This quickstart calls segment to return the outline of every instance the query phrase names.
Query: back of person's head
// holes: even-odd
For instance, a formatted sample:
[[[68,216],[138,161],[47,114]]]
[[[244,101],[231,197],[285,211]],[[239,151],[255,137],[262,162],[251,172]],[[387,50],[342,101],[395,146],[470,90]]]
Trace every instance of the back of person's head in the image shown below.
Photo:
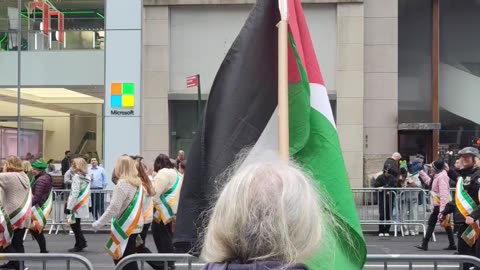
[[[329,219],[324,216],[319,194],[310,178],[295,165],[291,163],[276,161],[277,162],[258,163],[243,167],[236,171],[219,195],[217,202],[212,211],[208,225],[206,229],[202,255],[208,262],[222,263],[236,261],[243,263],[266,260],[283,262],[287,264],[302,262],[319,249],[325,227]]]
[[[32,167],[31,162],[27,160],[23,160],[22,163],[23,171],[27,173],[32,171],[33,168]]]
[[[435,173],[439,173],[442,172],[445,166],[445,162],[442,160],[438,160],[432,163],[432,168],[434,169]]]
[[[121,181],[125,181],[132,185],[137,187],[141,186],[142,182],[138,175],[138,171],[134,160],[128,156],[122,156],[117,160],[116,165],[114,169],[115,173],[115,175],[118,179],[117,183]]]
[[[138,172],[138,176],[142,182],[143,185],[147,192],[149,196],[153,196],[155,195],[155,191],[153,187],[152,183],[147,174],[145,169],[145,165],[143,163],[141,158],[137,158],[139,159],[134,159],[136,164],[136,168]]]
[[[72,163],[72,167],[75,172],[77,173],[85,176],[87,174],[88,170],[88,168],[86,160],[80,157],[76,157],[78,158],[73,159]]]
[[[4,167],[6,172],[22,172],[24,171],[22,161],[21,159],[15,156],[11,156],[6,159]]]
[[[167,168],[174,168],[174,166],[167,155],[161,154],[159,154],[155,160],[154,163],[154,171],[157,172],[162,169]]]

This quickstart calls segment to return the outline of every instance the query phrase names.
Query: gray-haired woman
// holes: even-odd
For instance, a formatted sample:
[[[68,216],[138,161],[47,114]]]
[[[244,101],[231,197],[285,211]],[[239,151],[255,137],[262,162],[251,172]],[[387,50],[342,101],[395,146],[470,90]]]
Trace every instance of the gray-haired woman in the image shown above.
[[[240,168],[227,183],[221,192],[212,212],[205,236],[202,256],[208,263],[205,269],[223,269],[230,270],[253,269],[307,269],[302,263],[318,250],[325,227],[325,218],[318,193],[312,183],[311,179],[292,163],[279,162],[259,163]]]

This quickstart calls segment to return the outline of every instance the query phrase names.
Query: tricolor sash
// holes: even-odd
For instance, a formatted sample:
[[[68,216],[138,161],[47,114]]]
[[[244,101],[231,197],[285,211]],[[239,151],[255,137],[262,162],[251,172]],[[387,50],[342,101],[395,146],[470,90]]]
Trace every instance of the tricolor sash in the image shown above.
[[[127,245],[128,239],[135,229],[139,221],[142,217],[143,207],[143,189],[140,185],[132,201],[126,209],[118,219],[113,218],[111,224],[111,236],[107,243],[105,247],[106,251],[111,255],[114,260],[119,260],[123,255]]]
[[[145,195],[145,199],[143,205],[143,213],[144,222],[146,222],[152,216],[153,212],[153,199],[150,195],[146,194]]]
[[[32,217],[31,215],[32,220],[31,229],[37,232],[37,233],[41,233],[42,232],[45,225],[46,225],[46,221],[52,209],[53,201],[53,192],[50,192],[50,194],[48,198],[41,207],[37,205],[33,207],[32,212]]]
[[[88,183],[80,192],[77,198],[76,199],[76,203],[70,214],[67,217],[67,223],[70,224],[75,224],[75,213],[84,205],[89,202],[90,196],[90,190],[91,182],[88,182]],[[68,201],[67,202],[67,206],[69,203],[70,197]]]
[[[177,177],[175,183],[173,187],[159,197],[159,203],[154,204],[155,210],[154,218],[157,223],[163,222],[164,224],[168,224],[175,218],[175,214],[173,212],[172,207],[178,198],[178,190],[180,186],[180,176],[177,171]]]
[[[455,200],[456,205],[461,214],[465,217],[469,216],[472,212],[477,206],[475,202],[463,188],[463,182],[464,182],[463,178],[459,178],[457,182]],[[461,237],[469,246],[473,246],[478,238],[480,234],[480,228],[477,220],[476,222],[470,225],[464,232]]]
[[[9,217],[2,205],[0,208],[0,248],[4,248],[8,247],[11,243],[13,235],[13,232]]]
[[[32,201],[32,196],[30,188],[29,187],[27,194],[27,195],[24,200],[20,207],[10,214],[9,219],[13,230],[17,229],[29,216],[30,218],[32,207],[31,205]]]
[[[438,194],[432,190],[433,191],[430,191],[431,196],[433,201],[438,205],[442,204],[441,203],[440,197],[439,194]]]

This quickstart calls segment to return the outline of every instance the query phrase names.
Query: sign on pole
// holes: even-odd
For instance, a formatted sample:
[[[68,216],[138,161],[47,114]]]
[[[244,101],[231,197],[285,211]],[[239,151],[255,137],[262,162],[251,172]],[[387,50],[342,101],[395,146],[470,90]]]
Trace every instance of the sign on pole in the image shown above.
[[[198,75],[193,75],[195,76],[191,76],[186,78],[186,82],[187,88],[196,87],[198,87]]]

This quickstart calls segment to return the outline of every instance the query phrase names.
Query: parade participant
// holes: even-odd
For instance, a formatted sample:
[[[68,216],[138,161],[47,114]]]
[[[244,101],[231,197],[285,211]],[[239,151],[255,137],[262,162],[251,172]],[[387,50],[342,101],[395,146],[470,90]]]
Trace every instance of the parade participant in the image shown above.
[[[434,208],[429,218],[427,231],[421,245],[415,247],[422,250],[428,250],[428,244],[433,234],[439,215],[444,209],[446,205],[450,200],[449,185],[449,178],[446,171],[444,170],[445,164],[443,160],[437,160],[432,165],[432,169],[433,179],[423,171],[420,171],[420,178],[426,185],[431,187],[430,193],[432,197]],[[447,234],[449,242],[449,246],[443,250],[456,250],[457,248],[455,244],[452,227],[448,221],[447,223],[443,225]]]
[[[4,218],[1,223],[0,244],[6,253],[25,253],[24,243],[23,239],[26,230],[30,225],[32,198],[29,179],[23,171],[22,161],[16,157],[9,157],[4,164],[3,171],[0,175],[0,203]],[[19,269],[20,265],[18,261],[10,261],[5,264],[0,266],[0,268],[10,268]]]
[[[141,179],[144,190],[143,213],[144,225],[140,236],[142,240],[142,244],[137,246],[137,253],[152,253],[146,245],[146,240],[147,234],[153,220],[153,196],[155,196],[155,191],[152,185],[152,182],[148,176],[146,172],[146,167],[143,162],[143,158],[139,156],[132,156],[131,158],[135,160],[136,164],[136,168],[138,172],[138,177]],[[154,269],[163,270],[163,265],[159,265],[157,262],[151,261],[146,262]]]
[[[136,252],[137,241],[141,241],[140,234],[144,226],[143,210],[144,190],[142,184],[142,180],[138,177],[138,173],[134,160],[127,156],[123,156],[118,159],[114,170],[117,178],[119,179],[114,189],[110,203],[104,214],[98,220],[92,224],[93,229],[97,230],[111,220],[111,236],[106,245],[106,250],[113,258],[115,265],[123,258]],[[137,270],[138,266],[136,262],[132,262],[122,269],[129,270]]]
[[[152,232],[155,244],[159,253],[173,253],[173,245],[172,241],[174,228],[173,225],[178,206],[178,200],[181,188],[183,178],[181,174],[175,169],[168,156],[161,154],[156,159],[154,163],[154,170],[156,174],[154,178],[153,185],[155,191],[154,204],[155,210],[154,217],[154,221],[152,224]],[[174,265],[173,262],[169,262],[169,267],[173,269]]]
[[[303,263],[323,244],[326,225],[331,218],[325,209],[329,207],[318,194],[312,180],[300,169],[294,163],[277,161],[265,163],[257,163],[240,168],[227,183],[219,195],[210,217],[206,230],[202,253],[202,257],[207,261],[206,270],[235,270],[308,269]]]
[[[67,206],[64,213],[67,215],[67,221],[75,235],[75,244],[73,248],[69,249],[69,252],[80,252],[87,247],[87,242],[83,234],[81,227],[81,219],[89,218],[89,209],[88,204],[90,197],[90,190],[91,180],[87,173],[87,162],[82,158],[75,158],[72,163],[72,170],[76,173],[72,180],[71,191],[67,202]]]
[[[30,229],[30,232],[40,247],[40,253],[48,253],[46,246],[46,240],[43,231],[46,224],[46,220],[50,214],[53,204],[52,183],[53,181],[51,176],[45,172],[47,164],[40,160],[32,164],[34,177],[31,182],[32,194],[33,194],[32,203],[32,214],[31,218],[32,222]]]
[[[440,218],[443,219],[449,214],[453,213],[455,209],[460,213],[460,215],[456,215],[454,221],[459,225],[457,234],[458,238],[458,253],[461,255],[475,255],[479,258],[479,245],[476,245],[478,225],[475,221],[480,217],[479,213],[480,209],[478,208],[479,202],[478,196],[480,187],[480,179],[479,160],[480,154],[477,148],[470,147],[466,147],[459,152],[460,157],[463,168],[459,171],[460,177],[457,181],[455,196],[455,200],[449,203],[445,209],[441,214]],[[469,266],[464,265],[464,269],[469,269]]]

